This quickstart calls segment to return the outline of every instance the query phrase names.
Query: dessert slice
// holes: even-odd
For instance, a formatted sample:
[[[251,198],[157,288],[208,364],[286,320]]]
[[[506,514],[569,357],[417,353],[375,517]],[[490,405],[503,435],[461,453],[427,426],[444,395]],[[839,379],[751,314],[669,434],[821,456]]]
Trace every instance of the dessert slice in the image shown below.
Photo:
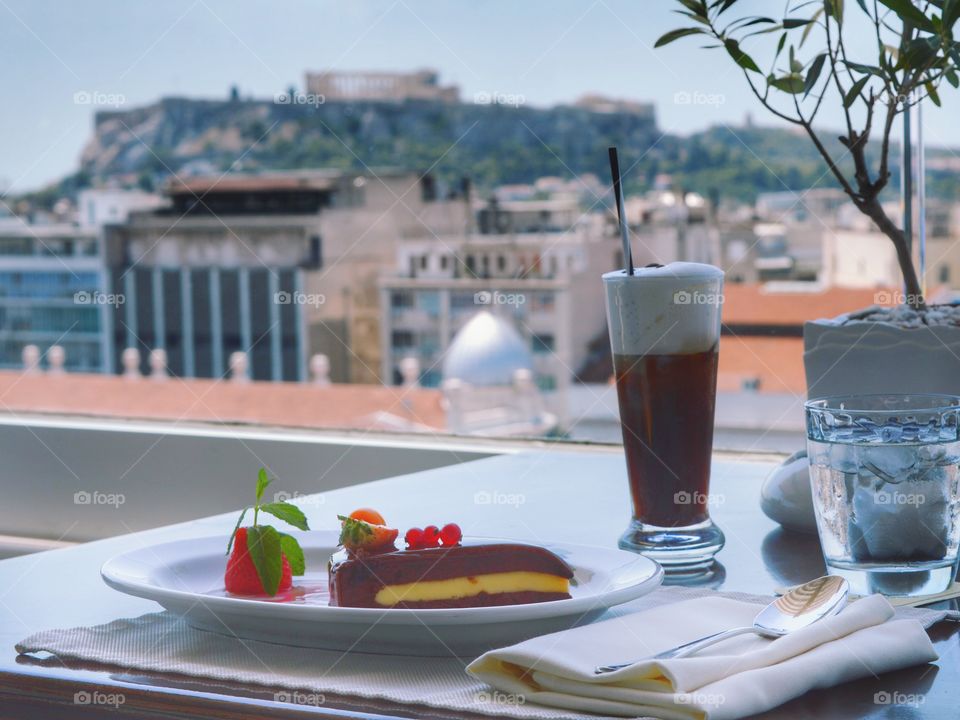
[[[562,559],[544,548],[519,543],[504,543],[424,547],[396,550],[392,544],[369,547],[350,543],[356,533],[350,530],[349,520],[345,520],[345,548],[334,555],[329,564],[330,604],[335,606],[377,608],[455,608],[509,605],[569,599],[569,582],[574,574]]]

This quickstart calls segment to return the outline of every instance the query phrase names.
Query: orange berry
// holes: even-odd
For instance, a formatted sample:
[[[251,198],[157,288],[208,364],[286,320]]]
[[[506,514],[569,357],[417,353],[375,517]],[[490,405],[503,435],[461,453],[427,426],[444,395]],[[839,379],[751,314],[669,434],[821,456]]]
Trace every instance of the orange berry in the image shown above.
[[[387,525],[382,515],[376,510],[369,508],[361,508],[352,512],[349,516],[352,519],[363,521],[373,525]]]

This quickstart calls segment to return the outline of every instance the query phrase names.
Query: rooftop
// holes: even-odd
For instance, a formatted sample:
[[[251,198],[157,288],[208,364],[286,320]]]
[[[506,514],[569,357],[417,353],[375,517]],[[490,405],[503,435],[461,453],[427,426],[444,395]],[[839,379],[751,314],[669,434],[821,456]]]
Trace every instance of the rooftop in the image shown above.
[[[420,388],[407,389],[374,385],[321,385],[273,382],[236,382],[225,380],[169,378],[159,381],[148,378],[127,378],[119,376],[73,373],[62,375],[21,373],[16,371],[0,371],[0,395],[4,411],[15,413],[73,414],[131,419],[255,424],[289,427],[366,430],[383,429],[430,432],[442,430],[447,425],[439,391]]]

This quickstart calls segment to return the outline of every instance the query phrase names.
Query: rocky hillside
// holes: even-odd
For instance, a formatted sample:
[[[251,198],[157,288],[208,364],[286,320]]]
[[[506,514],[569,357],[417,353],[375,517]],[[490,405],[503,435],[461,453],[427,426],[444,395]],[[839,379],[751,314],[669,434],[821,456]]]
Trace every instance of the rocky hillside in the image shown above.
[[[250,100],[203,100],[168,98],[146,107],[98,114],[93,135],[83,153],[79,172],[60,186],[63,191],[107,181],[153,188],[172,172],[179,174],[319,167],[403,167],[424,170],[430,168],[442,179],[453,181],[467,174],[481,190],[503,183],[529,182],[540,176],[592,172],[604,180],[608,177],[606,146],[618,144],[625,169],[639,161],[628,177],[628,191],[646,190],[658,173],[670,173],[683,187],[716,197],[751,201],[758,192],[831,185],[823,164],[806,138],[785,130],[720,126],[686,137],[660,133],[651,115],[629,112],[596,112],[568,105],[545,109],[522,106],[431,103],[333,102],[317,105]],[[957,191],[956,173],[934,171],[927,190],[932,194],[953,197]]]

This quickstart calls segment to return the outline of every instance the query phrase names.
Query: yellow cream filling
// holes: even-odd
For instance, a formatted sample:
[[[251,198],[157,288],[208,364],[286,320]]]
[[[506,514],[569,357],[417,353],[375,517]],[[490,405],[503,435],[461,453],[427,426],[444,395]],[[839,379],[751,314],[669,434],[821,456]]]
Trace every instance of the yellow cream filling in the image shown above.
[[[375,595],[375,602],[379,605],[388,607],[403,602],[418,602],[456,599],[475,596],[481,593],[495,594],[499,593],[524,592],[568,593],[569,589],[569,582],[567,578],[545,573],[522,571],[513,571],[454,578],[442,580],[430,580],[411,583],[385,586]]]

